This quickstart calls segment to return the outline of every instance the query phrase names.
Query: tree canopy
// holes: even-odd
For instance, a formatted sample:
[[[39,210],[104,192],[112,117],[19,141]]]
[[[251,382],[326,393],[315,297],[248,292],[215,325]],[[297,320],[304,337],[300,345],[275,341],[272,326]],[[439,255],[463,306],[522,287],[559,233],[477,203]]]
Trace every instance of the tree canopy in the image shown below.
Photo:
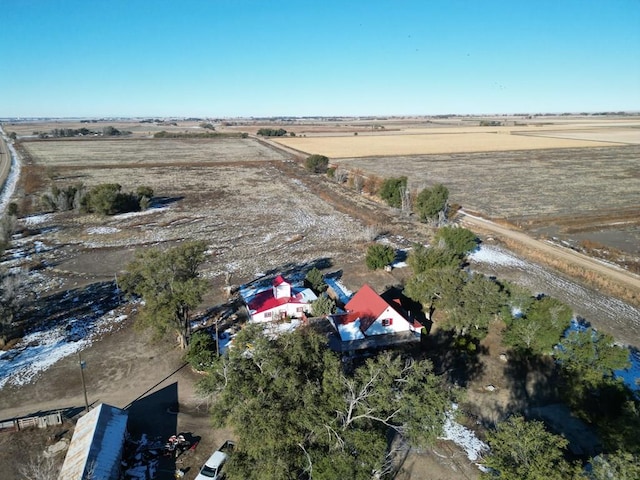
[[[167,250],[151,249],[137,252],[135,260],[127,266],[127,272],[121,280],[121,286],[124,291],[138,295],[144,299],[145,304],[139,317],[141,324],[154,328],[158,334],[163,334],[172,328],[177,334],[181,348],[187,348],[190,332],[191,311],[200,303],[208,283],[198,275],[198,269],[205,258],[206,243],[202,242],[189,242]]]
[[[579,375],[581,383],[593,386],[598,384],[603,377],[613,377],[613,371],[626,368],[630,365],[629,358],[629,353],[627,349],[614,345],[613,337],[607,334],[595,331],[590,327],[583,331],[572,331],[560,342],[559,347],[555,351],[555,355],[568,375]]]
[[[418,195],[415,204],[416,211],[421,221],[425,222],[436,219],[441,211],[445,211],[447,204],[449,193],[447,188],[440,184],[436,184],[431,189],[425,188]]]
[[[237,449],[228,463],[228,479],[265,479],[300,478],[329,479],[344,478],[368,480],[388,467],[387,433],[389,429],[399,432],[415,446],[426,446],[439,435],[451,400],[439,377],[435,376],[429,361],[412,361],[396,355],[386,354],[370,359],[350,373],[345,373],[338,356],[327,349],[325,338],[308,327],[273,338],[266,337],[258,325],[245,328],[238,334],[228,355],[219,359],[199,388],[214,395],[213,415],[215,423],[233,428],[237,436]]]
[[[316,173],[325,173],[327,170],[329,162],[329,158],[323,155],[315,154],[308,157],[305,161],[305,167],[310,171]]]
[[[435,236],[436,242],[441,243],[440,247],[444,247],[462,258],[472,251],[477,247],[478,239],[476,235],[471,231],[465,228],[450,226],[444,226],[439,228]]]
[[[305,282],[316,292],[322,292],[327,289],[327,284],[325,283],[324,278],[322,272],[318,268],[314,267],[307,272],[305,276]]]
[[[460,267],[461,261],[460,256],[453,251],[447,248],[435,247],[427,247],[420,244],[416,244],[408,255],[407,262],[415,275],[422,273],[429,269],[436,268],[445,268],[447,267],[456,268]]]
[[[432,268],[412,277],[407,281],[404,292],[410,298],[419,302],[429,310],[429,317],[431,317],[435,308],[440,308],[447,309],[452,308],[456,305],[457,295],[464,284],[465,280],[465,275],[461,270],[455,267],[442,267],[440,268]]]
[[[382,199],[386,201],[389,206],[400,208],[402,205],[402,196],[407,187],[407,177],[405,176],[394,178],[388,178],[384,180],[378,194]]]
[[[326,293],[322,293],[316,300],[312,302],[311,307],[311,312],[313,316],[317,317],[331,314],[336,312],[336,305],[334,300],[329,297]]]
[[[395,257],[395,250],[390,246],[385,244],[375,243],[368,247],[365,260],[367,267],[371,270],[381,269],[391,264]]]
[[[543,422],[533,421],[526,421],[522,416],[514,416],[505,421],[498,424],[496,430],[489,432],[487,436],[491,451],[491,455],[485,460],[484,465],[492,470],[488,473],[483,474],[483,478],[489,479],[520,480],[566,480],[583,478],[580,474],[578,469],[569,464],[564,458],[564,452],[569,442],[561,436],[550,433],[544,427]]]
[[[517,350],[537,355],[548,354],[552,353],[554,346],[558,343],[569,326],[573,311],[566,305],[554,298],[545,296],[534,301],[516,318],[509,316],[505,318],[507,325],[504,335],[504,342]]]

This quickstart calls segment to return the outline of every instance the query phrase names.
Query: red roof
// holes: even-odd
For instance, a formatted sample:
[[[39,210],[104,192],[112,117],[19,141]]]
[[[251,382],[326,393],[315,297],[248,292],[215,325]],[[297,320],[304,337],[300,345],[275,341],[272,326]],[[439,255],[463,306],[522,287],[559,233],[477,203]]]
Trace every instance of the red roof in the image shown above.
[[[289,284],[281,275],[278,275],[273,281],[273,286],[278,286],[284,283]]]
[[[251,313],[258,313],[270,310],[276,307],[289,303],[296,304],[307,305],[307,302],[303,300],[301,294],[298,293],[291,297],[274,298],[272,290],[266,290],[259,293],[249,301],[248,307]]]
[[[345,306],[345,309],[350,312],[358,312],[361,317],[373,317],[374,320],[380,316],[389,305],[386,301],[371,288],[368,284],[364,284]]]
[[[348,312],[341,314],[334,314],[330,317],[338,324],[346,325],[346,324],[354,322],[360,318],[359,312]]]
[[[391,306],[396,311],[411,325],[416,329],[422,328],[422,324],[416,320],[408,319],[402,307],[401,299],[393,298],[390,304],[373,290],[368,284],[364,284],[345,306],[346,313],[339,315],[334,315],[333,317],[337,323],[345,325],[360,319],[360,329],[364,333],[387,308]]]

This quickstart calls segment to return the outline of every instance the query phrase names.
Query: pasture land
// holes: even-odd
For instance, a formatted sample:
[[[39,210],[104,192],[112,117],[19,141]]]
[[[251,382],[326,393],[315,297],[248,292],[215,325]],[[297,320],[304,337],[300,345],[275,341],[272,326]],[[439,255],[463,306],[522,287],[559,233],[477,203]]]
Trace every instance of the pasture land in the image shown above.
[[[640,188],[639,146],[609,147],[437,155],[426,155],[340,159],[333,163],[351,170],[356,169],[385,178],[393,176],[407,175],[411,188],[420,189],[440,182],[449,188],[451,201],[471,210],[493,218],[507,220],[537,235],[555,236],[573,245],[586,241],[591,241],[630,253],[637,258],[640,254]]]
[[[303,183],[282,173],[289,157],[253,139],[171,140],[123,140],[109,141],[69,141],[27,142],[23,144],[29,153],[32,167],[22,180],[29,181],[28,175],[46,176],[52,167],[55,171],[55,185],[63,187],[81,182],[89,187],[101,183],[120,183],[126,192],[142,184],[152,187],[157,198],[152,208],[144,212],[107,217],[58,213],[47,219],[41,241],[56,248],[44,249],[42,261],[61,270],[105,279],[120,271],[131,257],[134,248],[182,241],[188,239],[201,239],[211,243],[211,257],[205,268],[208,279],[221,281],[225,272],[232,272],[236,281],[248,281],[261,272],[284,267],[294,259],[300,263],[344,255],[348,258],[359,254],[366,226],[356,219],[337,211],[326,200],[315,199]],[[26,202],[34,213],[39,212],[39,199],[51,181],[43,178],[39,183],[43,186],[27,195]]]
[[[130,165],[147,166],[177,163],[188,163],[192,164],[249,161],[267,161],[280,160],[284,158],[282,153],[253,140],[245,139],[214,138],[210,139],[123,139],[33,141],[21,143],[26,152],[36,164],[49,168],[64,167],[72,167]]]
[[[350,170],[356,169],[385,178],[404,175],[408,177],[410,187],[418,189],[440,182],[449,188],[452,202],[458,203],[470,210],[481,212],[491,217],[504,218],[594,214],[621,210],[640,205],[640,190],[638,184],[640,177],[640,166],[637,160],[640,153],[640,147],[627,146],[584,149],[565,149],[479,153],[357,158],[346,158],[333,162]]]

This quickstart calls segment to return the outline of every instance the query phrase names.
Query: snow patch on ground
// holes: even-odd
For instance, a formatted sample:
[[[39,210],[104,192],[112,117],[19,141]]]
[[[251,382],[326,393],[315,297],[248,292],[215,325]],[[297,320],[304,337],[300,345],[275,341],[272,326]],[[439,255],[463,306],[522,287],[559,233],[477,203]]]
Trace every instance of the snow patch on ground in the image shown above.
[[[0,352],[0,390],[6,385],[14,385],[18,386],[30,383],[40,372],[45,371],[61,359],[87,348],[99,334],[108,332],[114,329],[116,325],[127,319],[126,315],[118,315],[113,310],[104,315],[99,310],[96,317],[70,318],[63,324],[58,324],[52,328],[35,331],[24,336],[20,342],[11,350]]]
[[[481,263],[487,263],[502,266],[525,266],[526,262],[509,253],[494,246],[482,245],[468,256],[470,260]]]
[[[125,219],[161,212],[168,210],[168,207],[160,207],[158,208],[149,208],[149,209],[137,212],[131,212],[115,215],[111,217],[114,220],[120,220]]]
[[[453,418],[458,407],[453,403],[451,411],[447,413],[447,417],[444,426],[444,435],[439,438],[446,440],[450,440],[463,449],[466,453],[469,460],[474,462],[481,458],[482,454],[489,451],[489,446],[478,438],[473,431],[456,422]]]
[[[1,189],[0,196],[0,214],[3,214],[6,208],[9,203],[14,192],[20,175],[21,165],[21,161],[12,143],[6,136],[4,131],[0,125],[0,133],[3,137],[10,153],[11,159],[11,167],[5,182]]]
[[[111,234],[116,233],[122,231],[118,228],[114,227],[108,227],[105,226],[101,227],[92,227],[87,229],[87,233],[90,235],[96,234],[100,235],[101,234]]]
[[[51,220],[54,216],[51,212],[46,214],[34,215],[26,217],[22,219],[26,226],[36,226]]]

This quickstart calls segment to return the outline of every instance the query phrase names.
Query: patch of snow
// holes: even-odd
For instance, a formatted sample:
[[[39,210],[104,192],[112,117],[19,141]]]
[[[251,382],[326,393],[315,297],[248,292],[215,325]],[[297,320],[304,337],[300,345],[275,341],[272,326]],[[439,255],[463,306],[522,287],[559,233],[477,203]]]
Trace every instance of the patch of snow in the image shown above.
[[[14,192],[20,175],[21,165],[21,160],[14,147],[10,139],[9,140],[1,126],[0,127],[0,135],[3,136],[11,157],[11,165],[9,173],[0,192],[0,214],[3,214],[6,208],[9,203]]]
[[[112,234],[121,231],[119,228],[113,227],[107,227],[103,226],[101,227],[92,227],[87,229],[87,233],[90,235],[97,234]]]
[[[365,338],[360,328],[360,320],[358,319],[350,323],[344,324],[338,324],[337,328],[340,335],[342,341],[360,340]]]
[[[399,261],[401,262],[396,262],[391,264],[392,267],[395,268],[403,268],[408,266],[408,264],[404,261]]]
[[[277,336],[283,333],[288,333],[292,332],[301,325],[301,321],[297,319],[292,319],[288,322],[277,323],[271,322],[266,322],[264,330],[265,334],[272,337]]]
[[[0,390],[7,384],[14,385],[24,385],[30,383],[41,372],[46,370],[63,358],[78,352],[90,346],[94,338],[101,333],[112,330],[114,326],[126,319],[128,315],[117,315],[112,311],[105,315],[98,317],[69,318],[66,325],[57,325],[52,328],[36,331],[25,335],[19,343],[11,350],[0,352]]]
[[[149,209],[137,212],[131,212],[115,215],[110,218],[117,220],[127,219],[139,216],[146,215],[154,213],[162,212],[168,210],[168,207],[160,207],[158,208],[149,208]]]
[[[527,263],[514,255],[509,253],[494,246],[482,245],[467,257],[471,260],[480,263],[485,263],[502,266],[523,267]]]
[[[48,221],[52,219],[54,215],[51,212],[46,214],[34,215],[26,217],[22,219],[26,226],[34,226],[39,225]]]
[[[482,454],[489,451],[489,446],[478,438],[473,431],[454,421],[454,413],[458,407],[453,403],[451,411],[447,413],[446,420],[444,426],[444,435],[439,438],[446,440],[450,440],[463,449],[466,453],[469,460],[474,462],[481,458]]]

